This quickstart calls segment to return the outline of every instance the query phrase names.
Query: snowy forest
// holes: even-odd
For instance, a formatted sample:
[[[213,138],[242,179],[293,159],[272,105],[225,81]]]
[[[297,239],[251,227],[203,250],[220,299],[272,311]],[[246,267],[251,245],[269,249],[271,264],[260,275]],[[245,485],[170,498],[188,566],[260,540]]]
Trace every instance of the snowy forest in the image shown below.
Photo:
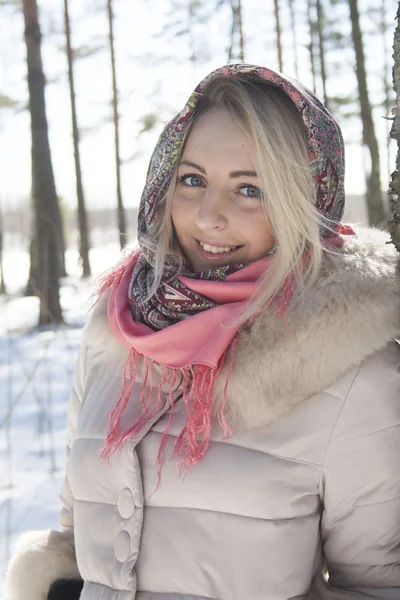
[[[400,185],[397,143],[400,132],[400,63],[399,2],[389,0],[179,0],[0,0],[0,398],[0,455],[2,476],[0,490],[0,583],[19,532],[28,529],[57,526],[58,492],[63,475],[67,404],[75,362],[95,277],[118,260],[122,248],[135,242],[137,209],[150,155],[164,124],[181,108],[195,86],[205,74],[224,63],[245,62],[265,65],[300,80],[319,96],[343,128],[347,161],[345,220],[389,229],[399,250]]]

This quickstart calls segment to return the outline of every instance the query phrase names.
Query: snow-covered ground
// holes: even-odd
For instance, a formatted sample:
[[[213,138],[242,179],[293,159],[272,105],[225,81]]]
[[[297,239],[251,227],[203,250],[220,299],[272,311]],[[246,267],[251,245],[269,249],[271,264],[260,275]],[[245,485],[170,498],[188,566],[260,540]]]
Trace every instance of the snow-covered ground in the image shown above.
[[[4,262],[4,275],[9,295],[0,298],[0,543],[0,597],[6,562],[12,553],[19,534],[25,530],[45,528],[57,528],[57,519],[60,506],[58,497],[65,466],[66,414],[75,363],[80,344],[82,329],[90,304],[90,296],[94,288],[93,281],[81,281],[77,252],[73,250],[67,252],[67,270],[70,276],[63,281],[61,299],[66,324],[62,328],[37,330],[38,302],[36,298],[23,296],[21,292],[27,280],[29,261],[28,253],[15,250],[5,254]],[[116,263],[120,254],[118,245],[92,249],[90,258],[94,277]]]

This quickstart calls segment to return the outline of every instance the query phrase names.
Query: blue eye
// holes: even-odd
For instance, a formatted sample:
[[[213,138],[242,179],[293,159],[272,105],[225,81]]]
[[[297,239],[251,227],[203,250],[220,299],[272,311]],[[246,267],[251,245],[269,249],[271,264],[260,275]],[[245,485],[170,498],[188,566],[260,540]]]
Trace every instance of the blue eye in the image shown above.
[[[255,186],[251,185],[243,185],[240,189],[241,193],[245,196],[252,198],[261,198],[262,194],[261,195],[261,190]]]
[[[181,183],[189,187],[200,187],[203,183],[202,178],[197,175],[193,175],[187,174],[189,175],[184,175],[178,178],[178,183]]]

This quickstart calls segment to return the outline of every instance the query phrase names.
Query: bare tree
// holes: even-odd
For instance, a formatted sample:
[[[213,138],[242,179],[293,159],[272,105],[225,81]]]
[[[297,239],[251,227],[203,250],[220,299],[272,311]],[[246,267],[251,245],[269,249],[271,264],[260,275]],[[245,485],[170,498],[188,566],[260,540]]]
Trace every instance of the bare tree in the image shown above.
[[[82,273],[83,277],[89,277],[91,273],[89,257],[89,249],[90,247],[84,194],[80,159],[79,142],[79,131],[77,119],[76,102],[75,87],[73,65],[73,54],[71,42],[71,33],[68,0],[64,0],[64,16],[66,40],[66,50],[68,65],[68,70],[71,110],[72,126],[72,132],[74,152],[76,183],[78,210],[78,222],[80,238],[80,255],[82,263]]]
[[[59,200],[57,197],[57,201],[54,207],[54,213],[55,225],[57,229],[57,238],[59,242],[60,249],[59,264],[60,262],[59,270],[60,268],[59,274],[61,278],[67,276],[65,258],[66,244],[65,240],[64,223],[63,215],[62,214]]]
[[[310,41],[307,47],[309,51],[310,58],[310,62],[313,84],[313,89],[314,95],[316,92],[316,81],[315,58],[314,35],[315,24],[313,20],[312,13],[312,0],[307,0],[307,18],[309,30]]]
[[[326,86],[327,78],[325,60],[324,28],[324,21],[323,8],[320,0],[316,0],[317,22],[317,30],[318,34],[319,48],[320,68],[323,91],[324,101],[325,106],[329,109],[329,105]]]
[[[278,58],[279,71],[282,72],[283,70],[282,47],[281,42],[281,34],[280,17],[279,4],[279,0],[274,0],[274,10],[275,18],[276,34],[276,38]]]
[[[294,8],[294,0],[289,0],[290,25],[293,36],[294,63],[296,79],[299,77],[298,66],[298,52],[297,33],[296,14]]]
[[[243,24],[242,17],[241,0],[230,0],[230,2],[232,13],[231,42],[228,51],[228,62],[235,60],[244,61],[245,54],[244,49]]]
[[[370,225],[379,225],[383,223],[385,218],[385,213],[382,196],[380,168],[380,161],[379,148],[374,126],[372,114],[372,110],[369,98],[365,65],[365,60],[358,5],[358,0],[348,0],[350,11],[353,44],[356,58],[356,73],[358,85],[360,107],[363,133],[363,144],[367,146],[369,151],[371,162],[371,168],[370,172],[367,176],[367,189],[366,196],[369,221]]]
[[[391,130],[390,135],[397,143],[396,167],[391,177],[389,188],[389,193],[391,209],[391,219],[388,223],[392,241],[400,253],[400,4],[397,10],[396,20],[397,18],[397,24],[394,35],[393,52],[394,59],[393,74],[393,85],[396,96],[396,108],[393,110],[394,116],[393,124]]]
[[[109,37],[112,77],[112,99],[113,109],[114,131],[115,157],[116,178],[118,217],[119,234],[120,248],[123,249],[126,242],[126,234],[127,232],[125,210],[123,204],[121,180],[121,166],[120,149],[119,126],[118,92],[116,76],[115,53],[114,42],[113,19],[113,11],[112,0],[107,0],[109,29]]]
[[[31,153],[32,167],[32,191],[35,210],[36,238],[38,262],[40,267],[35,274],[35,285],[40,301],[39,324],[62,323],[62,314],[59,296],[60,245],[57,215],[59,210],[49,143],[45,101],[45,82],[41,54],[41,35],[38,14],[37,0],[23,0],[23,9],[25,28],[25,38],[27,57],[29,100],[29,106],[31,121],[32,149]]]

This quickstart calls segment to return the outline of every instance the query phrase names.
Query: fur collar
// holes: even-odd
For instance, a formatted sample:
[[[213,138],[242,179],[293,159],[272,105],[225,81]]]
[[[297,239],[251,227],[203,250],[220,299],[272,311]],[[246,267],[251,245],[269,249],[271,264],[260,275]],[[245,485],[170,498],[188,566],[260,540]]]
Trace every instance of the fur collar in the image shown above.
[[[257,317],[252,324],[242,328],[235,350],[234,365],[228,389],[227,419],[233,427],[251,429],[269,424],[292,409],[303,400],[333,384],[338,378],[365,358],[381,349],[392,339],[400,334],[400,295],[399,258],[394,246],[386,244],[388,235],[375,229],[357,229],[357,237],[347,237],[344,246],[333,254],[325,254],[320,276],[296,308],[288,309],[285,321],[271,311],[266,311]],[[104,294],[94,310],[85,330],[85,339],[91,350],[91,355],[99,358],[126,355],[127,351],[114,339],[107,322],[107,294]],[[227,372],[227,364],[222,371],[215,388],[214,404],[216,413],[222,401]]]

